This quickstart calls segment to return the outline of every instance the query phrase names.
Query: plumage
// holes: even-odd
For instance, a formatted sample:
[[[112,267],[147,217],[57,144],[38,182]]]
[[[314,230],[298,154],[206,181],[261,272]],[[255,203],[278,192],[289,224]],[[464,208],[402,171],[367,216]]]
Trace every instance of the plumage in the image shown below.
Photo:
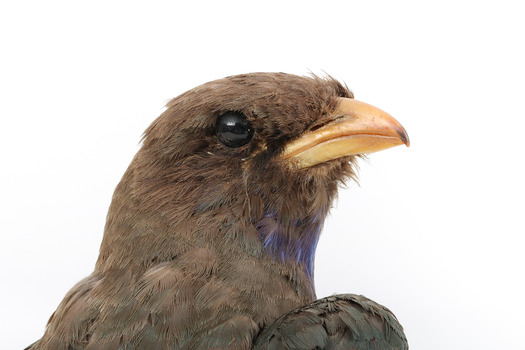
[[[362,150],[375,151],[408,142],[404,129],[388,116],[381,117],[387,127],[359,130],[354,127],[369,106],[354,101],[352,93],[333,78],[303,77],[281,73],[255,73],[229,77],[199,86],[169,101],[165,112],[145,131],[142,145],[115,191],[108,214],[103,239],[94,272],[71,289],[49,320],[44,336],[29,349],[250,349],[254,346],[263,349],[406,349],[407,345],[400,325],[388,310],[363,297],[352,295],[335,296],[316,301],[313,279],[314,253],[324,221],[342,182],[355,178],[354,165]],[[225,113],[232,113],[222,130],[216,125]],[[226,146],[217,134],[222,133],[233,142]],[[343,109],[360,111],[354,115],[342,113]],[[355,144],[356,152],[347,151]]]
[[[407,348],[406,340],[402,328],[390,310],[362,296],[347,294],[324,298],[284,315],[263,330],[256,340],[253,349],[403,349]]]

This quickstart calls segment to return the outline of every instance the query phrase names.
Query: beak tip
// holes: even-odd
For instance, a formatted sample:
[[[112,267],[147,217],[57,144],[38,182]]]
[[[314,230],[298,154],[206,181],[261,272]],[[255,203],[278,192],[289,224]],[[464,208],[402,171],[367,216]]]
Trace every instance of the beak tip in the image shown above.
[[[397,132],[402,142],[408,147],[410,147],[410,141],[409,137],[407,133],[403,127],[400,128],[402,129],[397,130]]]

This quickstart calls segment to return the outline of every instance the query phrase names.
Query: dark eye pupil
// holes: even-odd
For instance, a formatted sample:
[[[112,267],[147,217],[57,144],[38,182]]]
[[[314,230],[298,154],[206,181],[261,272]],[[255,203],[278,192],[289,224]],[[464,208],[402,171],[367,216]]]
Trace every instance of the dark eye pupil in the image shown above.
[[[235,148],[243,146],[250,142],[253,137],[254,131],[250,123],[243,114],[236,112],[227,112],[218,117],[216,128],[216,133],[219,140],[224,146],[231,148]]]

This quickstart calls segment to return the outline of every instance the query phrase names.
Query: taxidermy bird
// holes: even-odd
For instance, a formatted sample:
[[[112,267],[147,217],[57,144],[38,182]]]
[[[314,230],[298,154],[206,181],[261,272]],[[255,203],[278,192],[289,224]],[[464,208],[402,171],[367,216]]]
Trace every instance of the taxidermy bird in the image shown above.
[[[315,249],[327,214],[337,193],[338,184],[355,177],[354,166],[358,156],[410,142],[403,127],[387,113],[355,99],[346,86],[329,77],[303,77],[281,73],[256,73],[228,77],[199,86],[171,100],[166,109],[144,133],[142,145],[116,189],[109,210],[99,257],[93,273],[71,289],[50,318],[43,337],[27,348],[33,350],[86,349],[408,349],[402,328],[390,310],[362,296],[347,294],[316,300],[313,275]]]

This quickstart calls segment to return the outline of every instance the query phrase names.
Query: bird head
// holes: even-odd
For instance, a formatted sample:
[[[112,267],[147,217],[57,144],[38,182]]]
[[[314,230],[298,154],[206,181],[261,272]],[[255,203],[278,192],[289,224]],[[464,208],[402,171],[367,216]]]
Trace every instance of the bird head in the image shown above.
[[[317,241],[325,218],[337,193],[338,184],[355,177],[355,160],[362,155],[402,144],[409,144],[407,134],[401,125],[385,112],[362,102],[356,101],[348,88],[330,77],[302,77],[281,73],[256,73],[228,77],[199,86],[171,100],[165,111],[145,132],[142,146],[116,190],[109,214],[97,269],[103,270],[115,266],[132,265],[137,262],[144,266],[156,261],[174,259],[185,251],[199,246],[214,247],[223,254],[240,254],[257,256],[298,269],[312,280],[313,258]]]

